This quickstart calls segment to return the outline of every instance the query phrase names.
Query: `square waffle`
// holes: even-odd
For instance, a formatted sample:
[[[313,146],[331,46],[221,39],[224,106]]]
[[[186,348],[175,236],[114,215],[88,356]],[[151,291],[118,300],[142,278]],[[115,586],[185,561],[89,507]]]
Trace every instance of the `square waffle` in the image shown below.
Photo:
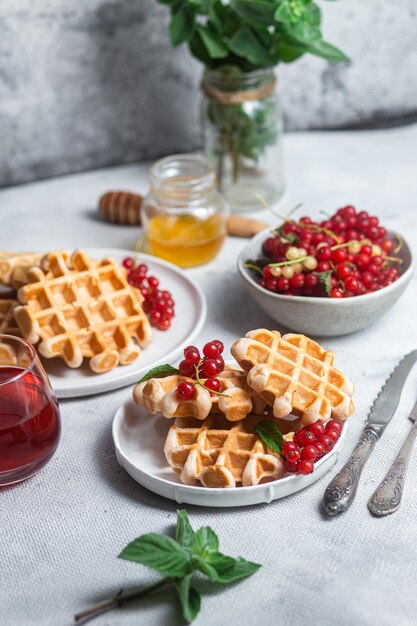
[[[192,399],[182,400],[177,397],[176,391],[178,384],[184,381],[196,382],[191,379],[178,375],[173,375],[163,378],[154,378],[136,385],[133,391],[133,397],[135,402],[140,405],[146,406],[147,410],[152,414],[160,413],[168,418],[183,417],[194,417],[202,421],[211,413],[223,413],[229,421],[240,421],[250,413],[263,414],[267,403],[261,398],[248,386],[244,372],[226,365],[224,370],[216,377],[220,383],[220,393],[225,395],[212,394],[199,385],[195,385],[195,394]]]
[[[48,254],[42,261],[42,272],[37,281],[19,288],[18,297],[22,305],[15,308],[15,317],[23,336],[34,344],[39,342],[38,351],[46,358],[61,357],[69,367],[80,368],[84,357],[88,358],[91,369],[97,373],[106,372],[119,364],[129,364],[140,354],[140,347],[148,345],[153,335],[149,322],[141,306],[143,299],[140,293],[127,283],[123,270],[111,258],[99,262],[93,261],[82,251],[75,251],[70,259],[66,252],[56,251]]]
[[[219,488],[234,488],[239,482],[244,486],[256,485],[265,480],[275,480],[282,477],[285,472],[284,464],[279,455],[268,448],[252,431],[253,425],[265,417],[250,416],[238,422],[230,422],[222,416],[211,416],[202,422],[192,418],[177,418],[168,433],[164,449],[165,455],[169,464],[185,484],[194,485],[200,482],[204,487]]]
[[[325,350],[316,342],[303,335],[295,334],[287,334],[283,336],[277,331],[258,329],[247,333],[246,337],[238,340],[233,345],[231,351],[238,363],[247,374],[248,384],[271,406],[275,417],[283,418],[291,413],[300,417],[303,424],[308,424],[333,418],[343,420],[353,413],[353,403],[351,398],[354,389],[352,384],[340,371],[333,367],[334,355],[331,351]]]

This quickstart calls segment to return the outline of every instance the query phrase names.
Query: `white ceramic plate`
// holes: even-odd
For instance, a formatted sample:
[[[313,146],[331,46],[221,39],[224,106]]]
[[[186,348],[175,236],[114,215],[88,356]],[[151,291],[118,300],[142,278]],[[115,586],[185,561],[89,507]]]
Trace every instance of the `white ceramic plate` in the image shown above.
[[[127,256],[133,256],[148,265],[151,273],[156,275],[160,281],[161,288],[171,291],[175,304],[175,315],[171,328],[167,331],[154,330],[154,340],[131,365],[117,367],[103,374],[94,374],[86,361],[81,368],[73,369],[69,368],[59,359],[43,359],[43,364],[58,398],[67,398],[91,395],[120,388],[136,382],[142,374],[161,362],[172,362],[179,357],[182,349],[199,333],[206,318],[206,304],[205,297],[198,285],[180,269],[169,263],[146,254],[134,254],[130,251],[115,249],[97,249],[85,250],[93,258],[113,257],[119,264]]]
[[[238,487],[233,489],[209,488],[185,485],[181,483],[179,478],[168,465],[163,450],[167,432],[173,421],[160,416],[150,416],[143,407],[138,406],[131,400],[127,400],[117,411],[113,422],[112,433],[118,462],[137,482],[154,493],[175,501],[179,504],[185,503],[193,505],[215,507],[238,507],[270,502],[294,493],[314,483],[333,467],[338,460],[340,450],[346,435],[347,423],[345,423],[341,436],[332,451],[315,464],[315,471],[309,475],[289,475],[279,480],[259,485],[247,487]]]

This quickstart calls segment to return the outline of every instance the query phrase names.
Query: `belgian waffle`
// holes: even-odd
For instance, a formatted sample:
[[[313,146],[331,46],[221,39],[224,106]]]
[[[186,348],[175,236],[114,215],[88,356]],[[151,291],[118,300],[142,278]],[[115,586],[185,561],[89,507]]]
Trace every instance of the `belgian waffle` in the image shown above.
[[[331,351],[323,349],[319,344],[303,335],[295,334],[287,334],[283,336],[277,331],[258,329],[247,333],[245,338],[237,340],[233,345],[231,351],[238,363],[247,374],[248,383],[273,409],[273,416],[283,418],[291,413],[300,417],[303,424],[308,424],[333,418],[343,420],[353,413],[353,403],[351,397],[353,393],[353,385],[341,372],[333,367],[334,355]]]
[[[41,355],[47,358],[61,357],[69,367],[80,368],[84,357],[88,358],[91,369],[97,373],[106,372],[119,364],[129,364],[140,354],[140,347],[148,345],[152,338],[152,330],[142,307],[142,295],[127,283],[124,272],[110,258],[99,262],[93,261],[82,251],[75,251],[69,259],[67,252],[55,251],[43,257],[41,264],[43,271],[37,281],[19,289],[18,296],[21,306],[16,307],[14,314],[22,335],[34,344],[40,342],[38,348]]]
[[[285,468],[280,456],[268,448],[252,431],[253,425],[263,417],[250,416],[243,420],[231,423],[222,416],[211,416],[202,422],[192,418],[177,418],[174,424],[169,430],[164,449],[165,455],[169,464],[175,472],[179,474],[183,483],[193,485],[199,482],[205,487],[218,488],[234,488],[239,482],[244,486],[256,485],[265,480],[275,480],[284,476]]]
[[[195,385],[195,394],[191,400],[182,400],[177,397],[176,390],[179,383],[190,379],[177,375],[173,375],[163,378],[154,378],[136,385],[133,391],[133,396],[136,403],[140,405],[144,405],[151,414],[162,413],[166,418],[183,417],[194,417],[202,421],[211,413],[223,413],[229,421],[240,421],[250,413],[262,414],[266,406],[266,402],[261,398],[248,386],[245,373],[235,368],[226,366],[222,373],[217,376],[220,383],[219,392],[225,395],[212,394],[199,385]]]
[[[33,253],[13,253],[5,251],[0,251],[0,284],[13,287],[15,289],[17,289],[28,282],[32,282],[28,277],[28,272],[31,268],[39,266],[43,254]]]

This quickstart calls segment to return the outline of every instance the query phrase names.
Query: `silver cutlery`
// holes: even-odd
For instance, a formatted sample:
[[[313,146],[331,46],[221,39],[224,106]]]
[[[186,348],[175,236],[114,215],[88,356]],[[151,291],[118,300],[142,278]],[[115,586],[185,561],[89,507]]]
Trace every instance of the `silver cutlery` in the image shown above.
[[[351,456],[345,465],[329,484],[325,491],[323,499],[324,509],[329,516],[335,516],[347,510],[354,500],[362,471],[376,443],[382,435],[386,426],[393,416],[398,406],[404,384],[410,371],[417,359],[417,349],[406,355],[393,371],[382,388],[374,402],[369,413],[367,422],[360,439]]]
[[[386,476],[369,500],[368,505],[369,510],[376,516],[384,516],[396,512],[400,506],[403,491],[405,482],[405,476],[409,460],[417,434],[417,403],[416,403],[409,417],[414,423],[399,453]]]

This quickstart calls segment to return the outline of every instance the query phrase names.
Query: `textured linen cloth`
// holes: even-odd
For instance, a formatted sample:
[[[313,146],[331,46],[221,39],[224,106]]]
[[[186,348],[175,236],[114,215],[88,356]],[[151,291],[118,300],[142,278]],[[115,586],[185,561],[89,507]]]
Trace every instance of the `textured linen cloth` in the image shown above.
[[[193,527],[210,524],[219,535],[223,552],[262,563],[262,569],[251,578],[221,591],[207,586],[196,626],[281,623],[290,626],[415,626],[417,622],[417,449],[411,459],[401,511],[386,518],[374,519],[365,504],[394,459],[412,424],[406,419],[417,397],[417,365],[410,375],[397,412],[367,464],[352,509],[336,519],[323,519],[319,508],[323,492],[337,468],[307,489],[271,504],[233,509],[215,509],[186,506]],[[60,401],[63,429],[61,444],[53,460],[31,480],[0,491],[0,625],[5,626],[66,626],[72,624],[74,613],[119,591],[155,581],[158,575],[144,567],[115,558],[122,548],[135,537],[148,531],[165,532],[173,529],[177,505],[140,487],[116,462],[111,436],[111,423],[116,410],[131,394],[130,387],[94,397]],[[387,228],[403,233],[415,251],[417,241],[415,156],[417,145],[417,126],[394,130],[358,133],[328,133],[297,134],[286,136],[288,191],[277,210],[284,214],[299,202],[305,203],[301,212],[318,217],[320,210],[331,212],[348,203],[378,214]],[[95,218],[95,208],[99,194],[111,188],[146,189],[146,166],[129,166],[43,182],[0,192],[0,248],[17,250],[91,246],[132,248],[139,234],[136,229],[106,225]],[[370,328],[350,336],[323,339],[322,344],[336,352],[336,365],[350,376],[356,385],[355,411],[337,469],[349,456],[357,441],[369,409],[382,384],[403,354],[417,347],[416,310],[416,277],[394,308]],[[256,327],[278,327],[247,296],[235,267],[235,259],[245,240],[229,239],[216,261],[188,272],[204,289],[208,302],[208,320],[195,344],[217,337],[223,340],[228,351],[235,338]],[[173,591],[160,591],[152,597],[101,616],[91,623],[101,626],[158,626],[182,623]],[[276,218],[266,212],[258,216],[276,224]]]

